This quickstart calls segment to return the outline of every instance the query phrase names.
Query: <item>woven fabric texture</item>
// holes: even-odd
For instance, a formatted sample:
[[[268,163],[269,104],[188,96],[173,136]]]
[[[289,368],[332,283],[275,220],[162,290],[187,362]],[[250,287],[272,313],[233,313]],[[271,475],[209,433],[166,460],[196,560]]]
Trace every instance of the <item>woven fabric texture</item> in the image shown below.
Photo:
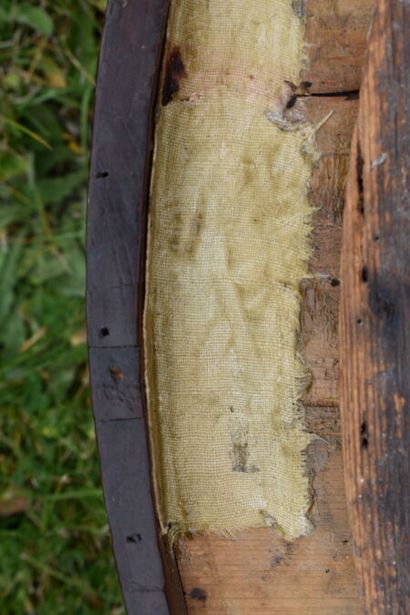
[[[249,527],[274,526],[290,539],[308,532],[309,485],[304,465],[304,452],[311,439],[304,426],[300,397],[307,375],[297,351],[300,307],[299,283],[307,274],[311,213],[307,193],[312,170],[314,129],[300,118],[289,122],[284,113],[292,91],[291,83],[298,84],[303,57],[303,22],[293,9],[291,0],[173,0],[164,65],[164,86],[170,90],[162,99],[157,129],[151,192],[145,321],[146,377],[157,496],[163,532],[176,533],[211,531],[230,533]]]

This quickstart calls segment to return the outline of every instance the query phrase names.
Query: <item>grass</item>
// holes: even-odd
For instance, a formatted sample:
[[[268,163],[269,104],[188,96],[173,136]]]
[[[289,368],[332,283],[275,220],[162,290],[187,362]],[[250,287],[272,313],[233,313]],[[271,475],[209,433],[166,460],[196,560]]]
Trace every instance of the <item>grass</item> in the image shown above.
[[[1,282],[0,305],[0,593],[0,613],[6,615],[80,615],[94,613],[117,615],[123,613],[112,555],[106,516],[103,505],[89,396],[84,323],[84,227],[90,132],[95,73],[105,0],[2,0],[0,7],[0,90],[0,270]]]

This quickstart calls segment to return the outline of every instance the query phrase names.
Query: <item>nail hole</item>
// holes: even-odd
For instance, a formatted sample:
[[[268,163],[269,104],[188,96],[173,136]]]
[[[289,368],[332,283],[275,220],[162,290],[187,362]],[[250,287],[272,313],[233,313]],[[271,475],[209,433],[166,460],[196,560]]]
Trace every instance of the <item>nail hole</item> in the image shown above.
[[[340,281],[336,278],[332,278],[330,282],[330,285],[333,287],[338,287],[340,285]]]
[[[142,538],[141,534],[137,533],[135,533],[126,537],[126,542],[129,543],[133,543],[135,544],[142,541]]]
[[[106,327],[102,327],[100,330],[100,335],[101,337],[105,337],[109,336],[110,333],[108,328]]]
[[[361,279],[363,283],[367,283],[368,281],[368,269],[366,266],[362,268],[361,275]]]
[[[376,242],[380,240],[380,235],[376,234],[374,236],[374,241],[376,241]]]
[[[361,446],[364,450],[368,448],[368,431],[367,424],[366,422],[362,422],[360,429],[361,442]]]
[[[98,179],[105,178],[109,176],[109,173],[107,171],[103,171],[101,172],[97,172],[95,176],[97,180]]]
[[[358,318],[356,322],[357,322],[358,325],[363,325],[363,320],[360,318]]]

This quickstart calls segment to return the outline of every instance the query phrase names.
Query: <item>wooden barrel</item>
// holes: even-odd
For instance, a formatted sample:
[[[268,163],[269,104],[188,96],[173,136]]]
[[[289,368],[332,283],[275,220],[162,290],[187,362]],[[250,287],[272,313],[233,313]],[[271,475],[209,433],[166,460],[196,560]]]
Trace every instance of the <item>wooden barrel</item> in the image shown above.
[[[301,283],[301,351],[312,373],[312,385],[303,398],[308,429],[317,436],[308,449],[308,467],[312,477],[313,500],[310,515],[315,530],[306,536],[290,541],[268,528],[247,529],[232,539],[211,533],[180,538],[171,544],[159,531],[153,492],[145,397],[142,314],[144,302],[147,216],[154,136],[154,122],[169,5],[168,0],[109,0],[98,73],[89,197],[87,259],[87,309],[92,397],[107,512],[124,600],[129,615],[171,613],[247,614],[278,613],[290,615],[312,611],[322,615],[362,613],[359,585],[354,563],[347,503],[353,508],[356,545],[369,613],[406,613],[403,575],[392,564],[387,575],[380,571],[375,581],[370,571],[375,550],[362,551],[368,510],[377,507],[370,496],[357,507],[356,459],[349,445],[374,429],[370,419],[363,434],[361,412],[350,431],[350,398],[344,396],[344,423],[348,501],[344,489],[338,383],[339,363],[338,322],[344,191],[349,168],[350,145],[359,105],[358,101],[373,0],[293,1],[294,12],[304,21],[307,59],[289,108],[303,106],[304,117],[318,128],[316,140],[321,154],[308,189],[311,204],[315,209],[310,276]],[[400,23],[400,34],[410,33],[408,6],[397,0],[395,17],[388,16],[384,1],[377,8],[388,24]],[[397,57],[385,72],[400,91],[409,93],[408,72],[395,72]],[[351,366],[352,341],[346,324],[341,356],[344,365]],[[396,523],[397,532],[404,529],[402,504],[390,518],[381,517],[381,523]],[[407,392],[402,388],[393,391],[397,414],[402,416]],[[400,95],[403,123],[408,122],[408,102]],[[356,386],[348,367],[342,390]],[[348,283],[349,251],[346,247],[343,273]],[[404,548],[396,558],[401,570],[407,553]],[[408,157],[409,147],[406,140],[399,155]],[[344,294],[344,314],[353,308]],[[372,38],[380,39],[380,21]],[[383,162],[384,149],[374,160]],[[400,47],[403,61],[407,42]],[[382,554],[385,544],[374,543]],[[377,602],[375,592],[386,597]],[[362,110],[362,125],[368,120]]]

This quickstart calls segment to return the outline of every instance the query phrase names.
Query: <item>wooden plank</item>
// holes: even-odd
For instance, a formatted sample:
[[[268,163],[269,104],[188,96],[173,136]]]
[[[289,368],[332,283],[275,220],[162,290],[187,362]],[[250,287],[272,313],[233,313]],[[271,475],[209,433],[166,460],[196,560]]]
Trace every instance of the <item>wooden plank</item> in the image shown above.
[[[183,613],[185,609],[177,568],[171,550],[157,539],[156,517],[151,488],[151,473],[147,435],[144,418],[144,394],[141,375],[141,325],[136,315],[142,312],[144,282],[143,278],[147,196],[153,136],[152,122],[158,70],[163,43],[168,6],[168,0],[132,0],[125,2],[111,0],[108,5],[99,65],[90,178],[87,236],[87,314],[92,396],[106,505],[124,600],[129,615],[152,614],[165,615],[169,612],[168,605],[176,612]]]
[[[341,319],[342,400],[346,483],[357,557],[364,597],[365,612],[373,614],[390,613],[403,615],[410,612],[410,431],[409,426],[410,372],[410,173],[410,3],[398,0],[380,0],[377,5],[370,41],[368,64],[362,89],[357,134],[352,149],[351,172],[347,196],[342,265],[343,289]]]
[[[375,0],[294,0],[293,4],[298,12],[304,15],[306,22],[306,66],[302,72],[302,81],[306,81],[311,84],[309,89],[311,93],[336,93],[359,90],[367,45],[367,35]]]
[[[351,135],[357,115],[357,99],[350,97],[312,97],[299,100],[300,110],[317,126],[329,113],[333,114],[317,133],[317,146],[322,155],[314,172],[310,188],[310,199],[313,207],[317,210],[313,219],[312,248],[313,252],[310,267],[312,278],[302,282],[301,339],[303,356],[312,373],[312,384],[304,398],[305,404],[315,406],[338,405],[338,375],[339,367],[338,344],[339,274],[342,226],[342,215],[345,184],[347,176],[350,148]]]

